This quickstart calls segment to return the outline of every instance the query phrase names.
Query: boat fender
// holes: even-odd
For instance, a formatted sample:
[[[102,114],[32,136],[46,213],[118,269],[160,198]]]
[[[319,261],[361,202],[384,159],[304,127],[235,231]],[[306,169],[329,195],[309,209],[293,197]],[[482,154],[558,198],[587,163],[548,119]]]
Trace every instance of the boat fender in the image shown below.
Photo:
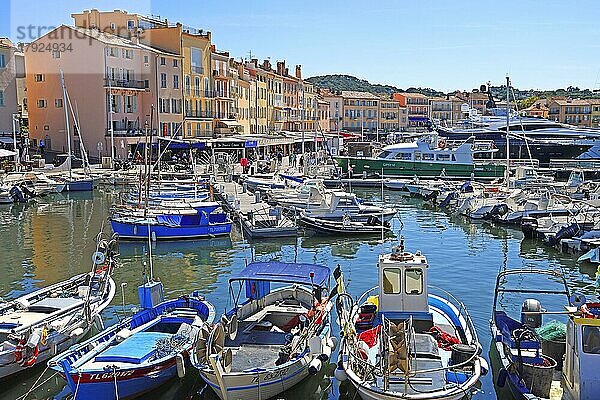
[[[185,364],[185,360],[183,356],[183,354],[179,353],[176,357],[176,364],[177,374],[179,378],[184,378],[186,374]]]
[[[330,357],[332,352],[332,348],[327,345],[327,343],[326,342],[322,349],[322,353],[318,356],[319,359],[324,362],[328,361]]]
[[[131,331],[127,328],[122,328],[116,335],[116,339],[117,343],[120,343],[131,336]]]
[[[105,328],[102,318],[99,314],[96,314],[94,317],[94,324],[96,328],[99,332],[103,331]]]
[[[151,240],[154,242],[158,241],[157,240],[156,232],[154,231],[152,231],[151,234]]]
[[[506,369],[502,368],[499,372],[498,374],[497,381],[496,383],[498,387],[502,387],[501,388],[505,386],[507,378],[508,378],[508,373]]]
[[[315,357],[311,362],[309,365],[308,371],[310,375],[314,375],[318,373],[321,370],[322,366],[322,361],[317,357]]]
[[[339,365],[338,365],[334,372],[334,375],[336,379],[340,382],[343,382],[347,380],[347,375],[344,369]]]
[[[338,344],[338,340],[337,337],[331,336],[326,340],[327,346],[329,346],[330,347],[332,352],[336,350]]]
[[[483,376],[487,375],[487,374],[489,370],[489,365],[486,359],[482,357],[479,357],[479,359],[481,367],[481,375]]]
[[[309,343],[310,353],[313,355],[318,355],[322,353],[323,352],[322,345],[322,341],[320,337],[316,336],[310,338]]]
[[[367,353],[364,349],[360,348],[358,348],[357,353],[358,357],[362,359],[362,360],[366,360],[368,359],[368,355]]]
[[[70,335],[71,338],[75,338],[81,336],[84,332],[85,331],[81,328],[77,328],[71,332]]]
[[[27,341],[25,346],[28,347],[32,348],[37,347],[42,339],[42,329],[35,329],[29,337]]]

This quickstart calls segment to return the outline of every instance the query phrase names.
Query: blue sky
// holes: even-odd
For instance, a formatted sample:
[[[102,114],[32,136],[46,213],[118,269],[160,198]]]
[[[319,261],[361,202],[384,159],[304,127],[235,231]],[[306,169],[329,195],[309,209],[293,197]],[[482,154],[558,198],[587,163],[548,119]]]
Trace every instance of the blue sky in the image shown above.
[[[261,60],[269,56],[272,61],[284,59],[291,65],[302,64],[304,76],[337,73],[349,74],[377,83],[387,83],[403,88],[411,86],[431,87],[445,91],[474,88],[489,80],[494,84],[501,84],[508,72],[515,87],[546,89],[571,85],[594,89],[600,88],[600,29],[597,21],[600,9],[600,2],[588,1],[523,0],[519,1],[377,1],[338,0],[272,1],[262,0],[192,1],[79,1],[0,0],[0,33],[16,38],[18,26],[45,27],[71,23],[70,13],[91,8],[103,10],[122,9],[143,14],[153,14],[192,26],[213,31],[213,41],[219,49],[228,50],[237,58],[248,56],[249,51]]]

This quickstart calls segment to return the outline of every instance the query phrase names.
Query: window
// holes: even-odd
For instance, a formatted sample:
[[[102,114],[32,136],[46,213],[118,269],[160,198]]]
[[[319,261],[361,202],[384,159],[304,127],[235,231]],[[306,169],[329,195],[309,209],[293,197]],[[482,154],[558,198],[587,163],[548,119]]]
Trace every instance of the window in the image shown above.
[[[201,49],[193,47],[191,49],[191,69],[193,73],[203,74],[202,61],[202,49]]]
[[[59,59],[61,56],[61,52],[59,51],[52,51],[52,58],[55,59]]]
[[[173,59],[173,67],[177,68],[178,66],[178,61],[177,59]]]
[[[196,96],[200,96],[200,79],[199,77],[195,77],[195,94]]]
[[[114,31],[115,31],[116,27],[115,23],[111,23],[110,26],[111,30]]]
[[[127,49],[123,49],[122,53],[122,57],[126,59],[133,59],[133,50]]]
[[[439,161],[449,161],[450,159],[450,155],[448,154],[437,154],[436,159]]]
[[[112,95],[112,100],[111,111],[116,113],[120,113],[121,111],[121,96],[116,95]]]
[[[136,112],[137,108],[137,97],[135,96],[123,96],[124,106],[124,111],[127,113],[132,113]]]
[[[127,28],[130,29],[134,29],[135,27],[135,20],[128,20],[127,23]]]
[[[114,47],[108,47],[106,50],[107,56],[114,57],[118,57],[118,48]]]
[[[58,108],[62,108],[63,106],[63,99],[55,99],[55,107]]]
[[[422,155],[422,159],[425,161],[433,161],[434,159],[434,154],[430,153],[425,153]]]
[[[146,64],[146,66],[149,62],[149,57],[148,55],[144,55],[144,64]]]
[[[395,158],[398,159],[404,160],[408,160],[408,161],[412,160],[412,154],[410,153],[398,153]]]
[[[6,63],[5,54],[0,54],[0,68],[6,68]]]
[[[38,108],[46,108],[47,104],[46,100],[44,99],[38,99],[37,104]]]
[[[423,271],[419,268],[412,269],[405,269],[405,293],[411,295],[418,295],[422,294],[423,290]]]
[[[401,270],[397,268],[387,268],[383,270],[383,288],[384,294],[397,294],[401,293]]]
[[[188,94],[189,95],[191,91],[191,80],[189,75],[186,75],[185,78],[185,88],[186,94]]]
[[[165,73],[161,73],[161,88],[166,88],[167,86],[167,74]]]
[[[45,77],[44,74],[36,74],[35,77],[35,82],[41,82],[45,81]]]
[[[173,88],[175,89],[179,89],[179,77],[178,75],[174,75],[173,78]]]
[[[4,107],[5,106],[4,95],[4,91],[2,90],[0,90],[0,107]]]
[[[161,57],[160,60],[160,65],[166,65],[166,59],[165,57]]]
[[[583,350],[585,353],[600,354],[600,327],[596,326],[582,326],[583,331],[582,338]]]

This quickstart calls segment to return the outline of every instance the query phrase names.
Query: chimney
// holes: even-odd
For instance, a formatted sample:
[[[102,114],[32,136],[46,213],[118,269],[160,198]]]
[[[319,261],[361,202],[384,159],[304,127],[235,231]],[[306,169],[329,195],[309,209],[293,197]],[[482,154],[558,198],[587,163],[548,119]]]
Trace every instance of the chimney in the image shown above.
[[[284,74],[285,66],[285,61],[278,61],[277,64],[277,73],[278,75],[282,75]]]
[[[284,70],[284,74],[285,76],[289,76],[289,68],[286,67]]]
[[[301,66],[302,65],[296,65],[295,70],[295,74],[296,78],[301,79],[302,79]]]

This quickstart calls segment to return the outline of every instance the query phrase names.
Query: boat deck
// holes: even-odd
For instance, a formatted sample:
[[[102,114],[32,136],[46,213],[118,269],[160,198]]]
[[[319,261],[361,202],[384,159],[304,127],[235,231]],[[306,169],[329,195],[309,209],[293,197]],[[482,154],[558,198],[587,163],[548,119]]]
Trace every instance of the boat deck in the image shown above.
[[[241,372],[261,368],[271,368],[275,367],[275,363],[278,359],[281,346],[277,345],[244,345],[240,347],[232,350],[232,372]]]

